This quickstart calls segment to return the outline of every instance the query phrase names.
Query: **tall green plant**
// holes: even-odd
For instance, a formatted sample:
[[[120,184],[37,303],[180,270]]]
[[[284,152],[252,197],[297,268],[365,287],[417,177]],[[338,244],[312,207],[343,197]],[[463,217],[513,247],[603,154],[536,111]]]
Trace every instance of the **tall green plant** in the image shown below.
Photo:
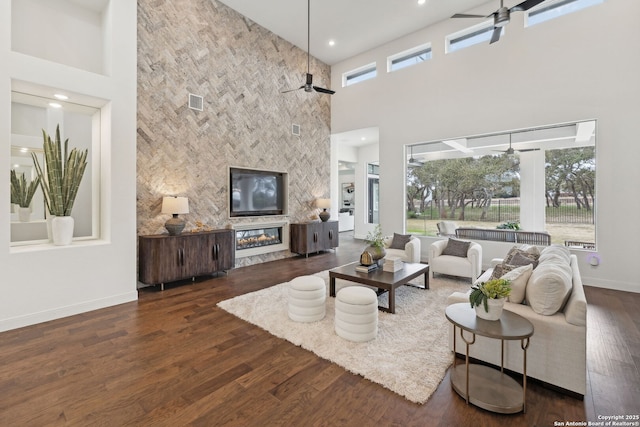
[[[34,153],[31,153],[47,207],[51,215],[60,216],[70,216],[78,189],[87,164],[88,148],[81,152],[75,147],[68,153],[68,137],[64,143],[64,158],[62,151],[62,145],[60,137],[59,124],[56,128],[55,141],[51,138],[43,128],[43,144],[46,169],[46,175]]]
[[[12,203],[17,203],[21,207],[26,208],[30,206],[33,197],[40,181],[39,177],[32,181],[27,182],[25,175],[22,173],[19,179],[14,169],[10,171],[11,193],[11,199]]]

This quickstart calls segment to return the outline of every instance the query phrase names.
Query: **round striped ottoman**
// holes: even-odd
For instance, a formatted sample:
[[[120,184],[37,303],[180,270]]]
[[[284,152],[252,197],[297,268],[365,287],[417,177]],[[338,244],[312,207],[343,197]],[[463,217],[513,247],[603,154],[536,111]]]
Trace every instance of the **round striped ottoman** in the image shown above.
[[[290,319],[299,322],[312,322],[322,320],[325,316],[326,308],[325,304],[326,294],[326,286],[325,282],[322,278],[315,276],[300,276],[293,279],[290,283],[288,289],[288,315]]]
[[[337,335],[345,339],[356,342],[363,342],[372,340],[377,336],[378,322],[378,304],[376,292],[369,288],[358,286],[349,286],[339,290],[336,296],[335,307],[335,331]]]

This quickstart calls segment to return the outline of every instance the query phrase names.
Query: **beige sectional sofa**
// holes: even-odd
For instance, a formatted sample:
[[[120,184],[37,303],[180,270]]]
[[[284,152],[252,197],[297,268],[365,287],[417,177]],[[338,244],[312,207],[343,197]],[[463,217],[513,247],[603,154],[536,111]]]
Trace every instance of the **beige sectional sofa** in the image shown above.
[[[569,254],[568,250],[551,246],[541,250],[539,264],[532,270],[526,282],[526,289],[521,289],[526,295],[524,303],[506,302],[504,308],[520,315],[529,320],[534,326],[534,334],[530,340],[530,345],[527,351],[527,377],[538,379],[579,397],[584,396],[586,391],[586,345],[587,303],[575,255]],[[500,341],[478,336],[475,343],[470,346],[470,357],[499,366],[501,358]],[[505,368],[522,374],[523,360],[523,352],[520,346],[520,341],[505,341]],[[468,293],[454,293],[448,299],[448,304],[468,302]],[[489,269],[478,279],[477,283],[489,280],[495,267],[501,265],[502,259],[492,260],[493,268]],[[463,354],[465,346],[458,333],[455,337],[457,351]],[[453,328],[450,328],[450,346],[453,351]],[[568,294],[562,289],[566,286],[569,290]]]

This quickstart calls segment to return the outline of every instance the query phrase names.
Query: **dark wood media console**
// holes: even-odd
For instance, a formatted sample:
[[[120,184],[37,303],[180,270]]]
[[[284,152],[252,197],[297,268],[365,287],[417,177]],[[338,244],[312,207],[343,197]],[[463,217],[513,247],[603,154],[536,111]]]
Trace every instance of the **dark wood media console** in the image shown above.
[[[290,223],[290,244],[292,252],[306,255],[335,248],[339,246],[339,229],[337,221],[329,221],[325,222],[303,223]]]
[[[139,236],[139,280],[144,283],[154,285],[159,284],[164,291],[164,283],[199,276],[211,274],[233,268],[235,264],[235,237],[234,230],[223,229],[206,232],[188,232],[173,237],[167,234],[157,235]]]

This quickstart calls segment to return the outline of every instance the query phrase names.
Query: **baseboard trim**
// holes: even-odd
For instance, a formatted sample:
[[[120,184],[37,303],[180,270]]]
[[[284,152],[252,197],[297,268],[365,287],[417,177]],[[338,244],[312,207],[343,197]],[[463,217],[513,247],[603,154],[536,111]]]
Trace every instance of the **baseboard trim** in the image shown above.
[[[138,300],[138,291],[133,291],[122,294],[114,295],[104,298],[82,302],[80,303],[35,313],[26,314],[26,315],[0,320],[0,332],[16,329],[83,313],[134,301]]]

